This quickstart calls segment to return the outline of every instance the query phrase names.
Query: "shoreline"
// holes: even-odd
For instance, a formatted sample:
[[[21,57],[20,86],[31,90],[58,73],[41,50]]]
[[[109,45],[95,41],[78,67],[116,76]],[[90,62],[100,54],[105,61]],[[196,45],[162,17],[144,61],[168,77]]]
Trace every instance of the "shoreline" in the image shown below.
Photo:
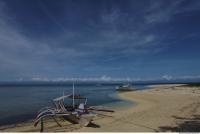
[[[110,95],[110,97],[118,100],[117,102],[112,102],[104,104],[102,105],[104,106],[108,106],[108,110],[109,108],[112,109],[117,110],[121,110],[131,107],[135,105],[135,102],[127,100],[123,98],[121,98],[120,93],[121,92],[116,91]]]
[[[78,132],[199,132],[200,130],[199,122],[200,112],[200,88],[194,88],[181,85],[177,84],[169,85],[160,85],[147,90],[142,90],[134,92],[128,92],[120,93],[121,98],[132,101],[136,102],[136,106],[129,108],[125,110],[117,111],[114,116],[114,119],[105,119],[101,121],[95,123],[101,124],[102,128],[81,128]]]
[[[45,132],[107,132],[164,132],[168,131],[175,132],[198,132],[200,127],[199,124],[200,124],[199,120],[197,120],[200,116],[200,88],[174,85],[161,85],[151,88],[147,90],[141,90],[130,92],[125,92],[117,94],[123,99],[134,102],[134,106],[130,106],[123,109],[119,109],[114,113],[109,115],[110,117],[102,118],[104,117],[97,117],[93,122],[95,126],[86,127],[82,127],[77,124],[73,125],[66,122],[63,123],[63,127],[58,127],[54,122],[48,122],[45,126]],[[10,128],[6,128],[3,130],[0,129],[0,131],[5,132],[39,132],[40,127],[33,127],[33,124],[28,123],[26,124],[22,124],[16,127]],[[194,122],[197,121],[197,123]]]
[[[104,106],[114,110],[121,110],[135,105],[135,103],[134,102],[123,99],[120,97],[119,92],[115,92],[117,93],[113,93],[111,94],[111,98],[114,98],[115,98],[119,100],[118,102],[114,102],[106,103],[99,106]],[[7,129],[19,127],[24,126],[28,124],[31,124],[29,125],[33,124],[34,120],[35,119],[28,119],[28,120],[20,122],[14,123],[9,123],[4,125],[0,125],[0,133],[3,129],[3,131]],[[113,97],[112,95],[115,94],[115,96]],[[124,105],[125,103],[125,107]]]

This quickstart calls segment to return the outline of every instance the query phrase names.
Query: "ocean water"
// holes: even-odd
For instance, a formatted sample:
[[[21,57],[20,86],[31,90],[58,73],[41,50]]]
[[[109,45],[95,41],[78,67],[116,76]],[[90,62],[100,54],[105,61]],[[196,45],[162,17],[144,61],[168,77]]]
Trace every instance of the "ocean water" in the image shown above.
[[[18,123],[30,120],[35,118],[37,111],[46,106],[53,106],[52,103],[52,99],[62,96],[64,91],[65,94],[71,94],[72,92],[72,84],[67,84],[65,85],[17,85],[13,86],[13,85],[0,86],[0,126],[3,125]],[[121,84],[82,84],[76,83],[75,86],[75,92],[76,94],[80,94],[88,98],[88,100],[87,104],[92,106],[97,105],[104,105],[108,104],[108,106],[120,104],[121,105],[125,105],[124,101],[117,97],[115,89],[116,86]],[[135,87],[140,90],[145,88],[146,85],[136,85]]]

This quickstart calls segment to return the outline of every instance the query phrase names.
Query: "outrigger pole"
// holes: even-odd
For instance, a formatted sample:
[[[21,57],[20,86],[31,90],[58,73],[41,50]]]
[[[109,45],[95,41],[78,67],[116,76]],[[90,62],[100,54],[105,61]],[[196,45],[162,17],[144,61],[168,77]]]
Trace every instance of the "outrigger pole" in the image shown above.
[[[75,107],[74,104],[74,80],[73,83],[73,109]]]
[[[65,95],[63,90],[63,96]],[[63,103],[64,101],[64,97],[63,98]]]

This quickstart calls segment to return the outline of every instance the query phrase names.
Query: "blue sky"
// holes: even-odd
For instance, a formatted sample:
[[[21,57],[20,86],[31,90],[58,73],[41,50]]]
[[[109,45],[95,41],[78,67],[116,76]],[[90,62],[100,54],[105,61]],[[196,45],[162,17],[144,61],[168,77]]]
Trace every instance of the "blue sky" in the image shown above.
[[[131,79],[138,80],[184,78],[200,78],[200,36],[200,0],[58,0],[0,0],[0,80],[60,80],[73,78],[96,79]]]

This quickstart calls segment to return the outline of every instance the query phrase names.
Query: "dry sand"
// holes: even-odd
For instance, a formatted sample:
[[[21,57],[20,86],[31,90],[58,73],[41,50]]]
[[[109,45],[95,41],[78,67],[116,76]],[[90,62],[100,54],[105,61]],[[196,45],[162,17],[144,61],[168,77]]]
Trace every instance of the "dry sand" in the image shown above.
[[[79,124],[73,125],[65,121],[59,121],[63,127],[59,127],[56,123],[50,122],[46,122],[44,127],[44,131],[48,131],[53,132],[58,131],[93,132],[158,132],[173,131],[177,132],[181,131],[188,132],[200,131],[200,88],[183,86],[184,85],[161,85],[152,87],[152,89],[148,90],[129,92],[120,93],[119,96],[126,100],[133,101],[137,104],[123,109],[117,109],[116,112],[111,115],[113,117],[97,117],[89,127],[81,127]],[[26,131],[31,132],[39,131],[41,127],[33,127],[33,123],[26,123],[22,124],[18,124],[17,126],[5,127],[0,127],[0,131],[13,132],[22,132]]]

